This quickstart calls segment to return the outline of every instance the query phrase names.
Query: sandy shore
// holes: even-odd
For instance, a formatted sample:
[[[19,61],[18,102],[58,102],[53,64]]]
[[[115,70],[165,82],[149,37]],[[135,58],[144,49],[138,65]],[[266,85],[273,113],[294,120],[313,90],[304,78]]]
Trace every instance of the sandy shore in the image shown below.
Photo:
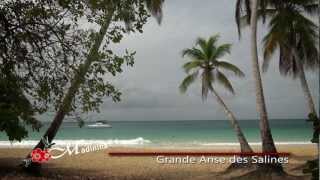
[[[21,161],[21,158],[25,156],[31,150],[24,148],[0,148],[0,179],[77,179],[200,179],[228,179],[242,175],[246,172],[242,171],[226,174],[222,174],[230,164],[226,163],[222,164],[208,163],[182,164],[162,164],[157,161],[156,157],[119,157],[109,156],[107,152],[139,152],[168,151],[187,151],[198,152],[196,151],[233,152],[238,151],[238,147],[230,146],[225,147],[219,146],[216,147],[212,146],[204,149],[194,148],[187,148],[180,149],[174,148],[136,148],[114,147],[102,150],[70,156],[66,155],[58,159],[51,160],[43,165],[42,173],[42,177],[34,177],[21,172],[20,168],[17,167]],[[312,159],[317,156],[317,149],[315,145],[278,145],[278,151],[291,153],[288,164],[283,165],[285,170],[288,174],[292,175],[293,179],[308,179],[311,177],[303,174],[302,170],[306,161]],[[260,151],[259,147],[254,147],[255,151]]]

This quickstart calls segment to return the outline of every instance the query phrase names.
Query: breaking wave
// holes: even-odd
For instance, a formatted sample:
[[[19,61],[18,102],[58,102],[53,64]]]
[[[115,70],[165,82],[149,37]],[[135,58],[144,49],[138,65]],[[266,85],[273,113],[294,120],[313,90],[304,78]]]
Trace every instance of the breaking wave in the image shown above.
[[[141,137],[137,137],[139,138],[131,139],[119,139],[99,140],[88,140],[84,139],[78,140],[60,140],[58,139],[53,141],[54,144],[55,142],[55,146],[76,145],[74,144],[81,145],[102,145],[100,144],[111,146],[115,146],[120,145],[118,146],[126,145],[130,146],[131,145],[142,145],[146,144],[151,143],[151,141],[143,138]],[[4,147],[9,148],[7,147],[18,148],[31,147],[35,146],[38,142],[37,140],[24,140],[20,142],[0,141],[0,147]]]

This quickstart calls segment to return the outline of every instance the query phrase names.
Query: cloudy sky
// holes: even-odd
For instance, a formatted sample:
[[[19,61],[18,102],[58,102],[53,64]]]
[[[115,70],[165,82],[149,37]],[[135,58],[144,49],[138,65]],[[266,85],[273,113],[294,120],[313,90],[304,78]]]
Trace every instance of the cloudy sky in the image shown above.
[[[252,79],[249,45],[248,29],[245,29],[240,42],[238,38],[234,16],[235,0],[224,1],[218,0],[204,0],[200,1],[188,0],[166,0],[163,10],[164,16],[160,27],[153,18],[145,25],[143,34],[128,34],[121,43],[112,49],[121,54],[125,48],[137,51],[134,68],[126,68],[125,72],[110,80],[123,92],[122,101],[118,103],[114,103],[108,100],[102,105],[100,114],[92,114],[90,119],[125,120],[217,120],[226,119],[225,115],[220,107],[215,101],[214,97],[210,96],[206,102],[201,101],[200,84],[194,84],[185,95],[179,93],[178,87],[185,75],[181,68],[182,64],[189,60],[181,58],[181,51],[185,48],[192,47],[197,37],[208,37],[217,33],[221,36],[220,43],[232,43],[232,53],[224,58],[240,67],[247,74],[245,79],[230,78],[234,86],[236,93],[235,97],[221,88],[217,89],[226,103],[239,119],[257,119],[255,103],[254,85]],[[298,81],[279,76],[277,59],[274,58],[269,70],[263,77],[267,107],[270,118],[303,118],[307,111],[306,104]],[[307,74],[308,80],[314,99],[318,99],[318,72]],[[266,27],[260,26],[259,31],[260,40],[266,31]]]

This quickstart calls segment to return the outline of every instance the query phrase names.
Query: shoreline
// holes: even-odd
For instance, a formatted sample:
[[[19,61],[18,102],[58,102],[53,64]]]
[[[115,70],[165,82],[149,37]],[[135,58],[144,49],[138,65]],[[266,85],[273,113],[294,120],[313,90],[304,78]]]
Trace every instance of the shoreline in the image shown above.
[[[113,147],[121,146],[122,147],[154,148],[173,147],[178,148],[194,148],[196,145],[199,148],[205,148],[225,146],[231,147],[241,145],[237,142],[182,142],[160,143],[157,144],[153,143],[149,140],[144,139],[140,137],[130,140],[113,139],[107,140],[103,140],[95,139],[97,140],[87,139],[74,140],[70,139],[62,140],[60,139],[54,140],[55,146],[77,145],[81,146],[92,145],[103,145]],[[24,140],[20,142],[0,141],[0,149],[11,148],[32,148],[37,144],[39,140]],[[279,141],[274,144],[278,146],[286,145],[290,146],[303,145],[308,145],[318,147],[314,144],[309,141]],[[254,146],[261,146],[261,142],[249,142],[249,145]]]

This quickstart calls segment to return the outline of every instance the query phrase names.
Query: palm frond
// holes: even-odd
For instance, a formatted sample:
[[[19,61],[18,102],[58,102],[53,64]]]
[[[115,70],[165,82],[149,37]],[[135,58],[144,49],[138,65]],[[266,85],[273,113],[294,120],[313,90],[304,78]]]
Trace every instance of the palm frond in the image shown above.
[[[188,62],[183,65],[183,68],[187,74],[188,72],[189,74],[190,70],[195,69],[201,68],[201,67],[203,63],[203,62],[195,60],[193,61]]]
[[[210,56],[210,60],[214,60],[218,59],[227,54],[230,54],[231,46],[233,45],[229,44],[223,44],[219,46],[214,50],[214,51],[211,57]]]
[[[229,91],[233,94],[234,94],[234,90],[230,82],[225,75],[221,72],[217,70],[215,73],[216,73],[216,78],[219,83]]]
[[[279,71],[281,75],[286,76],[290,76],[294,78],[296,78],[298,74],[299,70],[297,69],[299,69],[296,63],[296,61],[292,53],[292,50],[285,46],[281,45],[280,44],[279,61]]]
[[[213,90],[213,84],[217,81],[221,84],[228,90],[234,94],[234,90],[231,84],[225,75],[220,72],[219,69],[232,72],[239,77],[244,77],[244,74],[239,68],[232,64],[224,61],[218,61],[217,59],[229,53],[231,48],[231,44],[223,44],[219,46],[217,42],[219,38],[219,35],[215,35],[206,40],[202,38],[198,38],[196,45],[198,45],[198,48],[194,47],[195,48],[187,49],[183,50],[182,54],[183,56],[187,55],[188,57],[192,58],[192,61],[188,62],[183,65],[183,69],[188,73],[195,69],[195,73],[188,75],[183,81],[179,88],[181,92],[185,92],[190,84],[195,81],[199,71],[202,70],[201,77],[201,84],[202,88],[201,92],[202,96],[202,100],[207,100],[208,92]],[[212,71],[217,71],[218,73],[216,74]]]
[[[217,42],[220,37],[220,35],[218,34],[211,36],[208,40],[206,44],[206,57],[207,55],[208,59],[211,59],[213,57],[215,50],[216,52]]]
[[[317,3],[313,3],[311,4],[305,5],[302,7],[303,11],[309,15],[314,16],[318,16],[318,8],[319,8]]]
[[[237,26],[238,34],[240,40],[241,36],[241,29],[243,26],[241,25],[248,24],[246,25],[250,24],[251,16],[251,11],[252,13],[251,6],[251,0],[237,0],[236,4],[235,13],[235,18]],[[270,5],[270,4],[279,3],[277,0],[259,0],[258,9],[258,18],[262,19],[262,22],[265,23],[266,17],[268,12],[267,11],[267,10]],[[242,16],[243,17],[245,17],[245,19],[246,23],[242,24],[245,21],[241,21]]]
[[[269,65],[271,58],[275,51],[278,46],[279,42],[279,34],[277,32],[273,32],[271,31],[264,37],[263,42],[263,55],[264,55],[262,67],[262,71],[265,72],[268,70]]]
[[[283,3],[286,4],[290,4],[294,7],[297,7],[302,10],[301,12],[305,13],[312,16],[318,16],[318,0],[287,0]]]
[[[190,85],[195,81],[198,75],[198,71],[195,72],[187,76],[182,82],[179,87],[181,93],[185,93]]]
[[[245,75],[238,67],[232,64],[225,61],[219,61],[217,65],[218,68],[224,70],[232,72],[235,75],[239,77],[244,77]]]
[[[250,0],[237,0],[236,5],[235,12],[235,16],[237,27],[239,38],[241,38],[241,30],[240,19],[243,15],[247,15],[247,19],[246,20],[248,24],[250,24],[251,14],[251,5]]]
[[[306,37],[306,39],[304,39],[298,43],[298,50],[299,48],[301,52],[299,53],[303,54],[303,56],[302,60],[304,65],[306,69],[310,70],[314,70],[319,68],[319,51],[317,48],[316,44],[313,40],[309,40],[310,37]]]
[[[299,72],[292,50],[296,49],[298,50],[302,60],[305,67],[308,68],[314,69],[314,67],[318,67],[319,61],[318,55],[319,53],[317,48],[319,36],[318,33],[318,26],[313,23],[310,19],[305,16],[305,13],[312,13],[316,7],[314,5],[315,0],[307,0],[303,1],[299,0],[286,0],[279,4],[274,14],[269,23],[270,29],[267,35],[265,36],[263,41],[264,45],[264,54],[263,71],[267,70],[271,55],[273,54],[278,47],[280,49],[279,62],[279,69],[281,74],[286,76],[289,75],[295,78]],[[309,8],[308,10],[305,8]]]
[[[199,45],[200,47],[199,51],[202,52],[203,55],[205,55],[205,59],[209,59],[207,57],[209,47],[207,45],[207,41],[203,38],[199,37],[196,41],[196,45]]]
[[[220,36],[221,35],[217,34],[212,36],[208,39],[207,43],[207,47],[211,48],[215,47],[217,42],[220,37]]]
[[[318,26],[313,22],[302,15],[298,15],[299,21],[300,22],[296,24],[295,30],[299,32],[300,39],[298,39],[297,48],[303,56],[302,57],[303,63],[306,68],[312,70],[319,68],[319,51],[317,47],[319,42]]]
[[[277,10],[273,8],[268,8],[263,10],[259,9],[258,8],[257,15],[258,20],[264,19],[262,18],[268,18],[270,19],[276,14]],[[249,15],[246,14],[241,17],[240,17],[239,21],[239,25],[240,29],[247,27],[250,25],[250,22],[247,21]]]
[[[164,0],[145,0],[145,5],[146,3],[147,8],[153,17],[155,17],[159,25],[160,23],[161,25],[162,17],[163,17],[162,6],[164,2]]]
[[[205,60],[206,57],[205,56],[202,51],[196,48],[192,48],[190,49],[184,49],[182,52],[182,57],[187,56],[192,59],[197,60]]]

